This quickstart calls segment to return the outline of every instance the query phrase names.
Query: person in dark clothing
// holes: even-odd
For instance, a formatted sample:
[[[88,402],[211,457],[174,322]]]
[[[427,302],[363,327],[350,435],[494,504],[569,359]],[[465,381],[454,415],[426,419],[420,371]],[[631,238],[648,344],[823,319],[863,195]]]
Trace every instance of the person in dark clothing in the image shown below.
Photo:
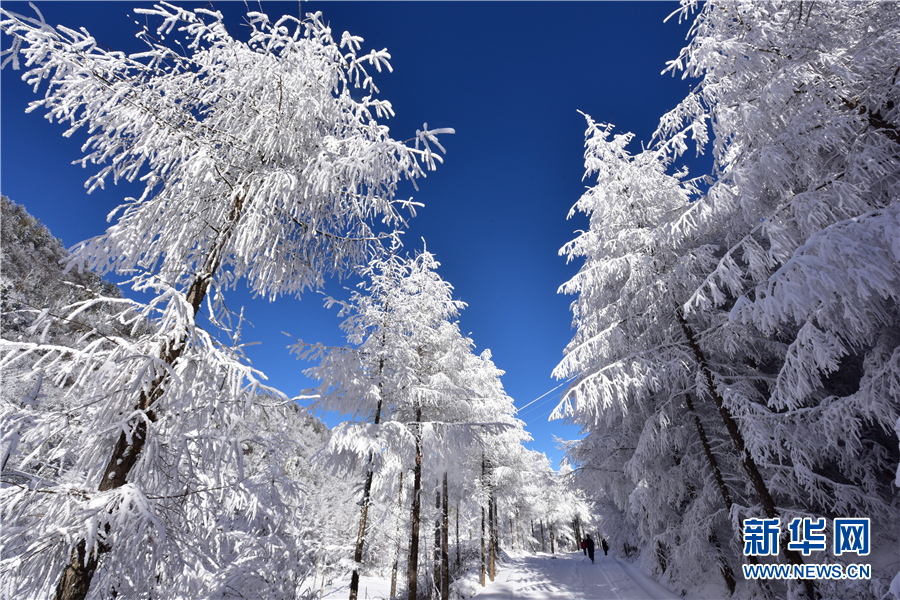
[[[587,535],[585,541],[586,546],[588,555],[593,564],[594,562],[594,554],[595,546],[594,542],[590,536],[591,535]]]
[[[583,554],[586,555],[587,555],[586,544],[585,540],[582,540],[581,543],[581,547],[583,550]]]
[[[601,538],[601,547],[604,551],[604,555],[607,555],[609,547],[607,542],[605,538]]]

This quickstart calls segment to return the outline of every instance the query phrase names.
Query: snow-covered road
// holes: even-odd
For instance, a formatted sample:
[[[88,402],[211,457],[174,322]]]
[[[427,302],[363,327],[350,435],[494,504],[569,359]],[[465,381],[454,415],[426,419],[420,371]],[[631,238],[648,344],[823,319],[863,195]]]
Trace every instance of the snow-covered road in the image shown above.
[[[472,600],[656,600],[684,599],[674,594],[640,572],[630,564],[611,555],[606,557],[600,552],[594,565],[580,552],[551,555],[547,553],[513,553],[509,555],[504,552],[504,561],[499,563],[495,582],[489,582],[485,588],[481,588],[472,572],[455,584],[464,597],[475,594]],[[359,595],[361,599],[387,599],[389,595],[389,580],[377,577],[363,576],[360,581]],[[322,600],[346,600],[349,596],[349,579],[331,582],[322,592]]]
[[[595,600],[676,599],[676,596],[655,582],[635,570],[631,565],[612,556],[596,555],[594,564],[580,552],[552,556],[547,554],[512,556],[499,570],[495,581],[488,584],[483,591],[474,597],[478,600]]]

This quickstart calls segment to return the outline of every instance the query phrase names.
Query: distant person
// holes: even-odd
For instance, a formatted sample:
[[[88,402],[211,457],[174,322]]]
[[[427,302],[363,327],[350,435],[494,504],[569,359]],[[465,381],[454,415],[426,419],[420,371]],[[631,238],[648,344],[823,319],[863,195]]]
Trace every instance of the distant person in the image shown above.
[[[594,562],[594,554],[595,546],[594,542],[590,536],[591,535],[587,535],[585,541],[587,553],[593,564]]]
[[[587,555],[586,544],[585,540],[583,539],[581,542],[581,546],[584,555]]]
[[[601,547],[604,551],[604,555],[607,555],[608,553],[609,546],[605,538],[601,538]]]

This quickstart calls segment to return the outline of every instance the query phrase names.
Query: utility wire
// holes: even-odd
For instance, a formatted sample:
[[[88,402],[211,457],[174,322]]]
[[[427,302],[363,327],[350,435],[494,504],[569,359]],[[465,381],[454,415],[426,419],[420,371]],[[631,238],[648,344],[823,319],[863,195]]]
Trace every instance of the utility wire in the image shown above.
[[[568,380],[558,385],[552,389],[546,392],[534,400],[530,402],[524,406],[515,410],[517,414],[554,391],[559,388],[571,382],[576,377],[573,377]]]

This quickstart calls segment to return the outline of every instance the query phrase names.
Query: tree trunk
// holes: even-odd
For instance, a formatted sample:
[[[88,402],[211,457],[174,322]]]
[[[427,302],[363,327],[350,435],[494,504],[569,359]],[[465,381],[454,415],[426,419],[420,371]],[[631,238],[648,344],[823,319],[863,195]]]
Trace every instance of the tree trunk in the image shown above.
[[[687,393],[686,398],[687,409],[691,412],[705,455],[714,475],[720,494],[730,516],[734,504],[710,444],[699,416],[695,411],[691,396]],[[718,538],[713,530],[711,539],[717,550],[717,557],[722,575],[732,595],[735,590],[736,582],[734,574],[723,553]],[[689,486],[689,492],[694,498],[693,486]]]
[[[658,562],[661,568],[663,574],[666,572],[668,564],[667,562],[668,560],[666,551],[663,545],[659,541],[656,544],[656,554]]]
[[[494,536],[493,545],[494,555],[495,559],[499,559],[500,541],[498,518],[498,507],[495,495],[494,495],[492,491],[493,504],[494,508],[493,514],[494,522],[493,532]]]
[[[449,585],[450,581],[449,574],[449,525],[448,502],[448,475],[446,470],[443,475],[442,497],[443,501],[442,537],[441,542],[441,561],[442,565],[441,592],[441,600],[449,600]]]
[[[421,469],[422,465],[421,432],[417,429],[415,441],[415,449],[416,455],[414,473],[414,483],[412,503],[412,528],[410,541],[408,575],[408,600],[417,600],[417,576],[420,516],[421,510]],[[421,422],[422,414],[421,406],[416,408],[416,423]]]
[[[460,552],[459,529],[459,504],[455,508],[455,518],[456,540],[456,569],[458,573],[461,567]]]
[[[577,547],[578,542],[581,538],[579,536],[578,520],[577,515],[573,520],[573,525],[572,523],[573,530],[574,542]]]
[[[772,497],[768,489],[765,481],[754,460],[747,449],[739,428],[714,383],[711,370],[693,331],[685,320],[682,312],[679,308],[676,313],[685,336],[704,377],[708,392],[713,399],[735,449],[741,458],[741,463],[751,482],[766,515],[770,520],[779,517]],[[802,558],[796,551],[787,549],[787,543],[781,543],[781,548],[788,562],[797,565],[804,565]],[[812,600],[816,598],[815,585],[813,579],[803,579],[808,598]]]
[[[519,515],[519,508],[520,507],[516,506],[515,517],[516,539],[517,537],[518,546],[520,550],[524,550],[524,545],[523,543],[521,529]]]
[[[361,513],[358,530],[357,542],[354,555],[354,565],[351,577],[349,596],[349,600],[358,600],[359,572],[361,568],[367,523],[367,514],[370,501],[373,473],[369,467],[367,472],[364,487]],[[384,369],[384,361],[382,358],[379,362],[379,396],[374,417],[374,424],[379,426],[383,395],[383,385],[380,379]],[[367,466],[371,465],[374,454],[370,452],[367,461]]]
[[[372,471],[369,471],[366,476],[363,495],[361,513],[358,529],[357,541],[354,556],[354,567],[352,571],[350,585],[349,600],[357,600],[359,581],[359,572],[362,560],[363,550],[365,539],[367,515],[370,494],[373,476]],[[370,452],[369,461],[371,461],[372,457]]]
[[[146,443],[148,427],[147,422],[156,422],[156,416],[151,407],[164,394],[167,372],[157,377],[149,387],[149,392],[141,391],[132,412],[144,413],[144,417],[134,417],[130,423],[134,425],[129,436],[125,431],[121,432],[97,490],[103,492],[122,487],[127,481],[127,477],[140,456]],[[54,600],[84,600],[88,593],[93,575],[98,565],[101,554],[107,552],[112,548],[101,542],[96,545],[96,551],[85,559],[86,540],[81,539],[72,551],[69,564],[65,567],[54,594]],[[186,300],[192,306],[194,318],[204,299],[210,284],[219,268],[225,247],[230,239],[243,210],[244,196],[235,198],[225,224],[205,259],[202,272],[195,276],[187,290]],[[173,365],[183,353],[186,341],[184,332],[176,332],[158,356],[164,364]]]
[[[715,531],[711,530],[708,539],[716,548],[716,559],[719,565],[721,573],[729,589],[730,594],[734,594],[736,583],[734,573],[727,561]],[[692,501],[696,499],[696,492],[693,484],[687,480],[686,486],[689,496]],[[730,515],[731,509],[731,498],[726,486],[724,489],[726,493],[725,501]],[[710,449],[707,455],[716,465],[715,458]],[[680,460],[676,454],[673,458],[676,466],[680,466]],[[708,442],[705,438],[705,431],[703,434],[703,441],[706,449]],[[702,424],[698,423],[702,432]],[[692,411],[690,400],[689,401],[689,407]],[[755,557],[749,557],[748,558],[755,559]]]
[[[485,578],[486,566],[485,541],[485,510],[483,506],[481,508],[481,559],[480,582],[483,588],[486,584]]]
[[[72,551],[70,563],[65,569],[56,589],[56,596],[57,600],[68,599],[82,599],[86,597],[89,589],[91,580],[98,565],[100,551],[92,553],[85,561],[86,542],[83,538]]]
[[[701,442],[706,457],[712,471],[722,498],[725,505],[730,515],[733,506],[733,502],[728,488],[725,482],[716,458],[712,451],[711,446],[700,418],[694,407],[691,395],[687,393],[686,398],[686,404],[689,411],[692,414],[697,432]]]
[[[438,598],[439,596],[442,577],[441,569],[442,565],[441,556],[442,539],[441,522],[441,488],[436,481],[435,511],[434,534],[433,561],[434,574],[433,579],[433,585],[431,591],[431,597]]]
[[[555,554],[555,545],[554,526],[553,522],[550,522],[549,526],[550,532],[551,550],[551,554]]]
[[[489,577],[491,581],[494,581],[496,573],[495,572],[495,555],[494,516],[495,507],[492,493],[489,497],[488,514],[489,536],[489,550],[488,554],[489,566]]]
[[[711,531],[710,534],[709,539],[716,549],[716,559],[719,564],[720,571],[724,579],[729,590],[730,594],[734,594],[736,583],[735,575],[727,561],[718,538],[715,531]]]
[[[541,540],[541,544],[542,552],[546,552],[545,539],[544,532],[544,528],[542,519],[540,520]]]
[[[398,514],[396,530],[396,537],[397,541],[396,546],[395,558],[392,568],[390,596],[391,600],[393,600],[396,596],[396,583],[399,559],[400,551],[400,516],[402,513],[403,477],[403,472],[401,469],[399,481],[398,506]]]
[[[486,565],[485,542],[485,510],[484,506],[481,506],[481,564],[480,583],[483,588],[486,584],[485,577]],[[483,453],[482,458],[482,489],[484,493],[485,491],[486,465],[484,455]]]

